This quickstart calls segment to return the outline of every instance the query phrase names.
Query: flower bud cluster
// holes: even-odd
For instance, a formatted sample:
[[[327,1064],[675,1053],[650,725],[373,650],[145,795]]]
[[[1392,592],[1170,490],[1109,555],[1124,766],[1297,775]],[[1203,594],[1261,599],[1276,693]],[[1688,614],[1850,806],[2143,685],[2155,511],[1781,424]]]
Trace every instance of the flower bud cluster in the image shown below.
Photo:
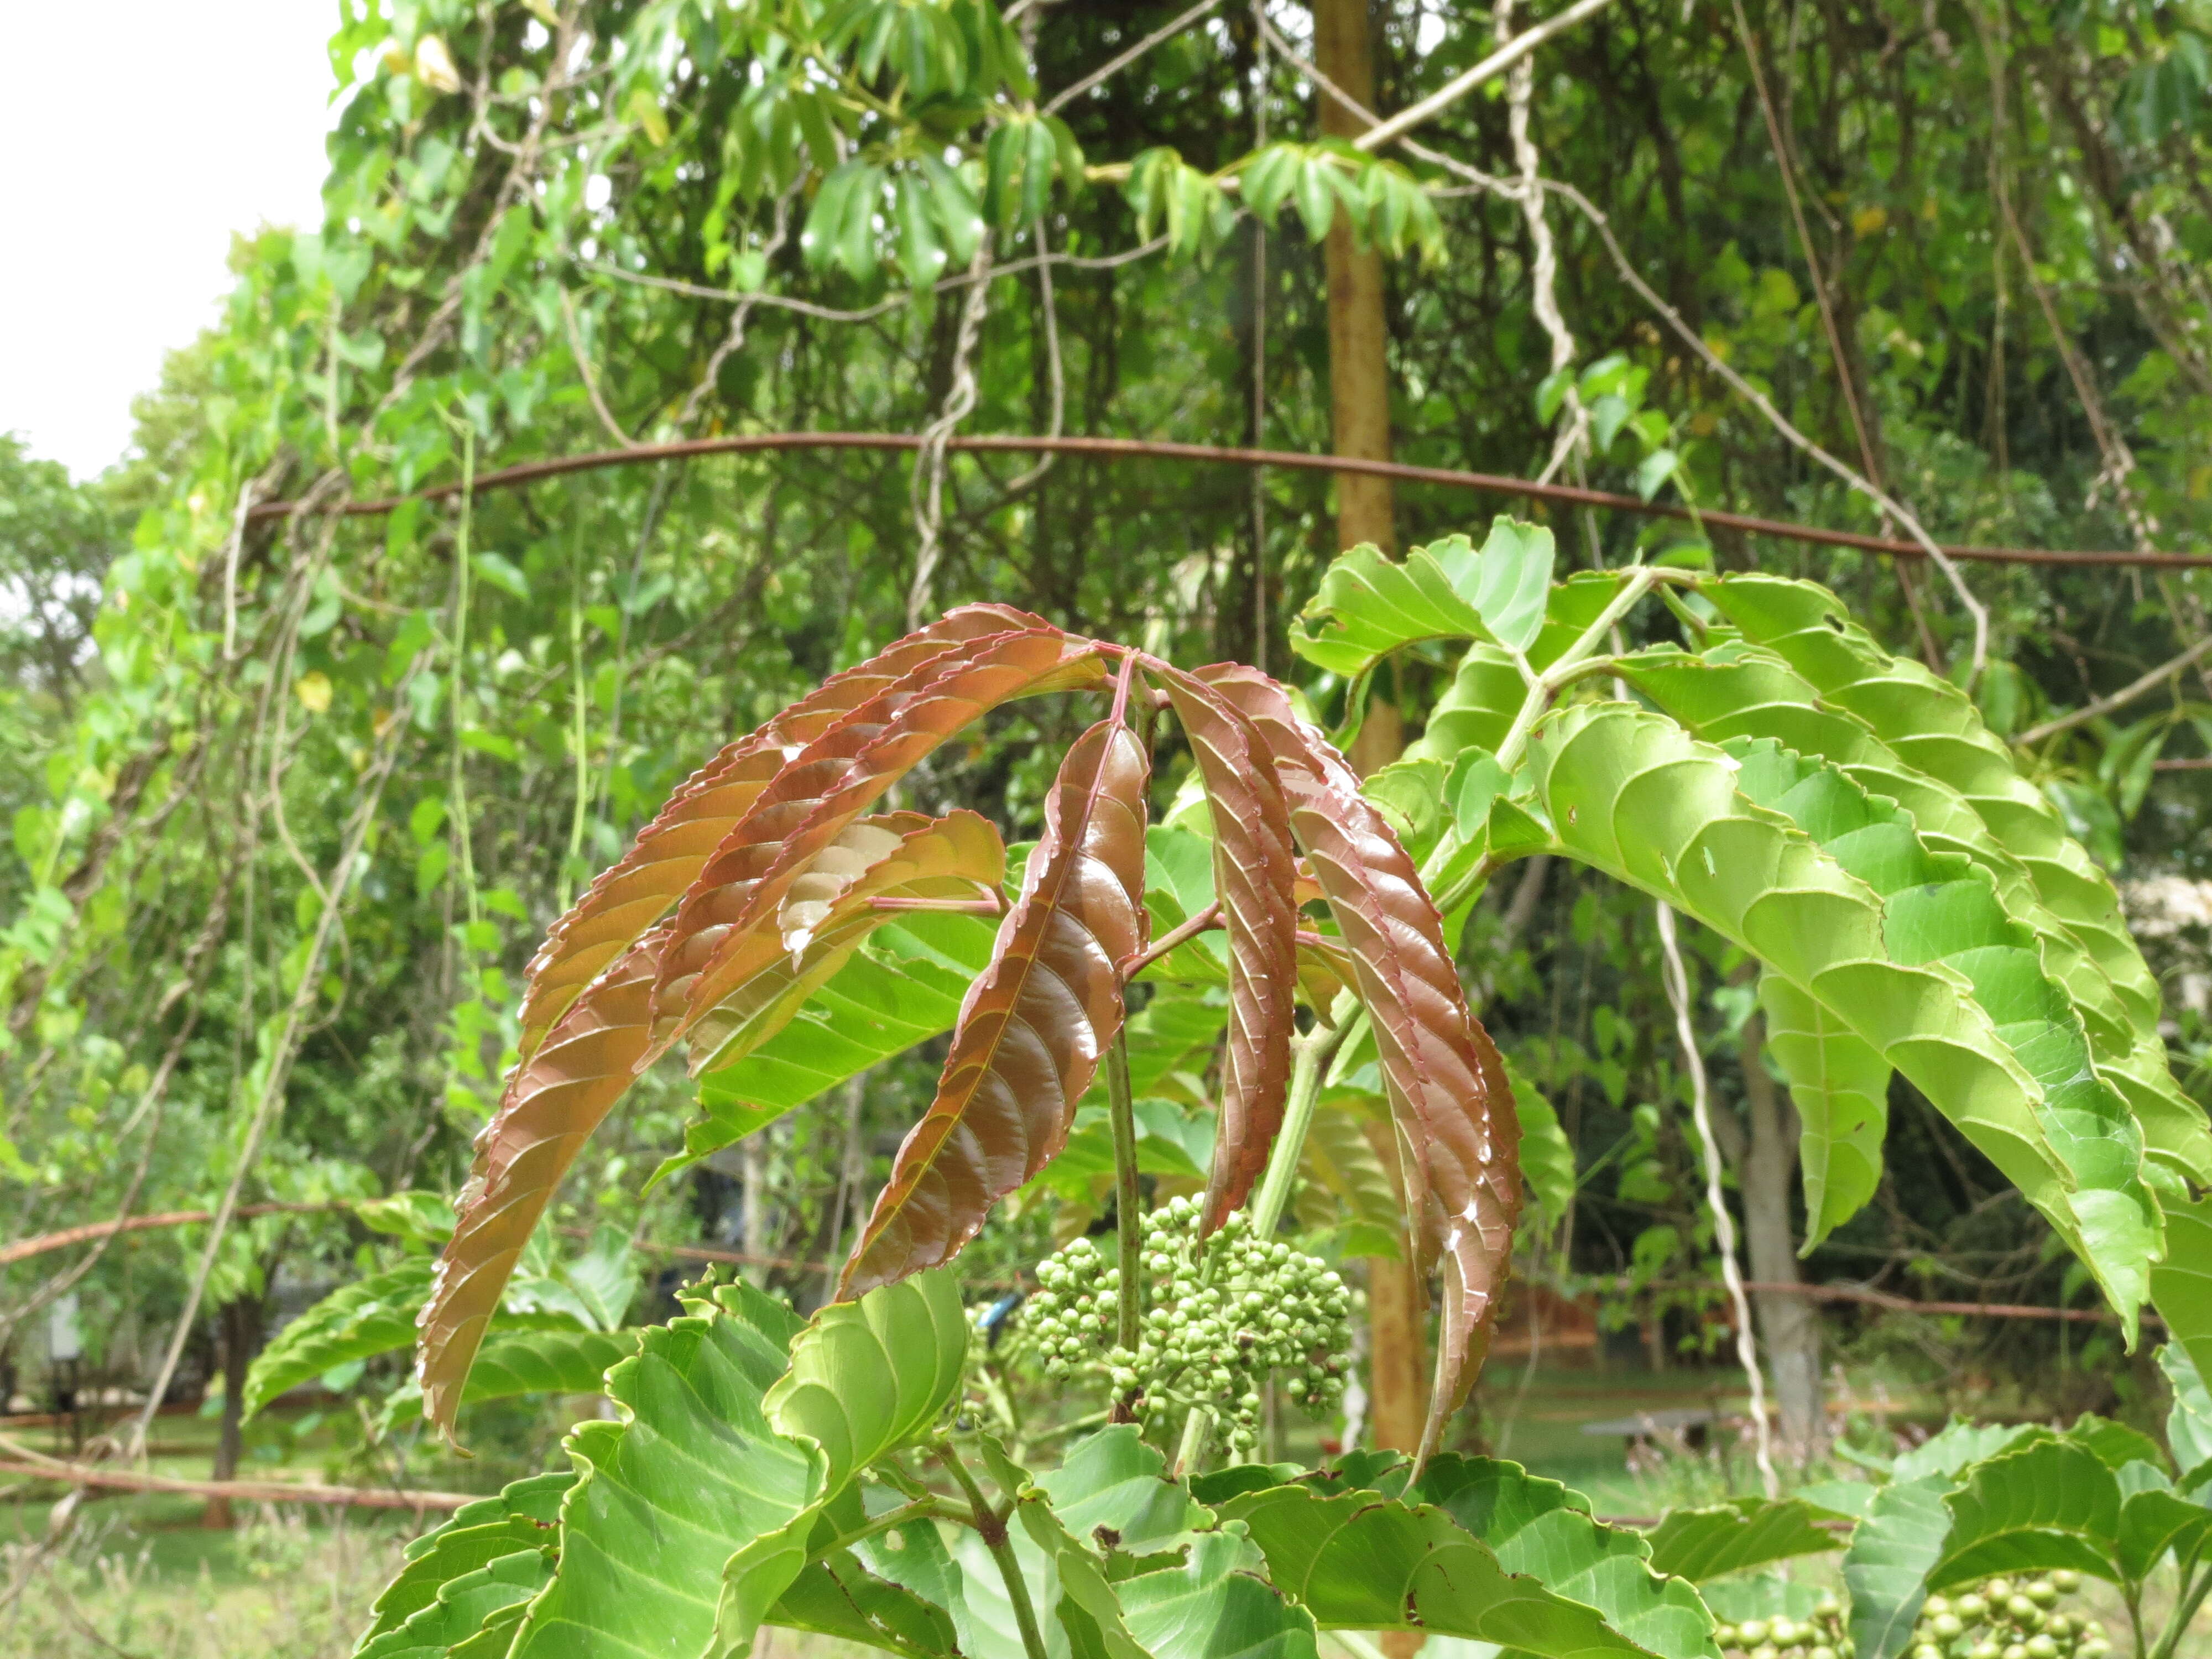
[[[2081,1588],[2078,1573],[2062,1569],[2045,1575],[2014,1579],[1993,1577],[1954,1596],[1929,1595],[1923,1605],[1904,1659],[2105,1659],[2112,1649],[2095,1622],[2060,1610],[2059,1602]],[[1844,1629],[1840,1606],[1832,1597],[1824,1598],[1810,1621],[1801,1622],[1784,1618],[1720,1626],[1716,1638],[1724,1652],[1756,1659],[1852,1659],[1854,1649]]]
[[[1146,1280],[1139,1340],[1133,1352],[1117,1344],[1121,1276],[1110,1255],[1089,1238],[1079,1238],[1037,1267],[1040,1290],[1022,1308],[1023,1331],[1049,1377],[1064,1379],[1081,1370],[1103,1370],[1115,1392],[1141,1414],[1169,1407],[1205,1406],[1216,1413],[1232,1449],[1248,1451],[1256,1442],[1261,1389],[1271,1373],[1282,1373],[1288,1398],[1317,1413],[1334,1406],[1342,1395],[1349,1345],[1350,1294],[1340,1276],[1315,1257],[1255,1235],[1245,1215],[1235,1212],[1203,1243],[1199,1238],[1200,1206],[1179,1197],[1144,1218],[1140,1258]]]
[[[1850,1659],[1855,1650],[1844,1629],[1843,1607],[1834,1596],[1823,1596],[1809,1620],[1799,1620],[1784,1616],[1745,1621],[1739,1625],[1722,1624],[1716,1632],[1716,1641],[1724,1653],[1753,1655],[1762,1659]]]
[[[2081,1589],[2080,1574],[2063,1569],[2033,1577],[1990,1578],[1954,1596],[1932,1595],[1927,1599],[1905,1653],[1912,1659],[2102,1659],[2112,1649],[2096,1622],[2062,1610],[2059,1604]]]

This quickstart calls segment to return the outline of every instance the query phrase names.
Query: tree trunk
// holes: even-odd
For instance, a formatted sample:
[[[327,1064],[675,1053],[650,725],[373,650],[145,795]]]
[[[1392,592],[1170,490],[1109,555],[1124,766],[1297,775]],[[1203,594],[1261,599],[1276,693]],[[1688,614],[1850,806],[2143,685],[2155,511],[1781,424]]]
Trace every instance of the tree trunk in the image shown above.
[[[1799,1126],[1795,1109],[1783,1096],[1764,1065],[1764,1019],[1755,1012],[1744,1028],[1741,1048],[1748,1119],[1748,1139],[1741,1166],[1741,1188],[1749,1276],[1754,1283],[1793,1284],[1802,1282],[1791,1214],[1791,1186]],[[1791,1456],[1802,1462],[1819,1449],[1824,1430],[1821,1378],[1821,1334],[1819,1316],[1810,1297],[1784,1293],[1754,1292],[1755,1315],[1766,1353],[1784,1441]]]
[[[1340,215],[1326,240],[1334,453],[1365,459],[1389,460],[1391,452],[1383,273],[1378,252],[1355,249],[1349,225]],[[1322,72],[1367,110],[1375,106],[1374,33],[1369,0],[1316,0],[1314,9],[1316,61]],[[1387,552],[1395,549],[1394,486],[1388,478],[1340,474],[1337,479],[1339,543],[1341,549],[1370,541]],[[1319,122],[1324,136],[1355,137],[1369,123],[1323,92]]]
[[[241,1296],[228,1300],[218,1312],[218,1343],[225,1395],[210,1478],[217,1481],[234,1480],[242,1455],[243,1399],[247,1370],[261,1343],[264,1310],[258,1297]],[[205,1527],[228,1530],[235,1522],[229,1498],[216,1496],[209,1498],[203,1518]]]
[[[1372,1257],[1367,1261],[1370,1324],[1370,1419],[1372,1442],[1376,1447],[1411,1452],[1419,1447],[1426,1413],[1425,1314],[1422,1289],[1414,1267],[1413,1242],[1401,1227],[1398,1258]],[[1385,1123],[1370,1122],[1363,1126],[1372,1147],[1395,1183],[1401,1166],[1395,1128]]]
[[[1392,459],[1382,268],[1377,252],[1355,249],[1349,225],[1340,216],[1326,240],[1333,449],[1338,456],[1381,460]],[[1410,1451],[1417,1449],[1426,1413],[1425,1304],[1410,1238],[1401,1236],[1401,1258],[1369,1260],[1370,1417],[1376,1446]],[[1323,75],[1368,111],[1375,109],[1374,24],[1369,0],[1315,0],[1315,58]],[[1370,543],[1388,553],[1396,550],[1394,486],[1386,477],[1337,476],[1339,548]],[[1395,758],[1403,748],[1403,720],[1395,706],[1379,697],[1370,705],[1350,759],[1363,776]],[[1324,136],[1354,137],[1368,123],[1323,91],[1319,121]],[[1386,1632],[1380,1644],[1389,1659],[1411,1659],[1425,1639],[1417,1632]],[[1387,1169],[1398,1167],[1395,1134],[1386,1129],[1373,1137]]]

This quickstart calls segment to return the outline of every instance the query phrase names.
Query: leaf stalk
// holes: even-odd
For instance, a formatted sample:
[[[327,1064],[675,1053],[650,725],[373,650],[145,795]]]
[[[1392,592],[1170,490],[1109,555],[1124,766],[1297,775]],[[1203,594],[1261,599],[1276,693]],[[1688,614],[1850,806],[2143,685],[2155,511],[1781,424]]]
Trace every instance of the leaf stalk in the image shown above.
[[[963,1491],[970,1508],[973,1524],[1000,1570],[1028,1659],[1048,1659],[1030,1591],[1013,1550],[1006,1520],[988,1501],[973,1477],[950,1444],[939,1444],[936,1456]]]
[[[1124,1024],[1116,1032],[1107,1055],[1109,1111],[1115,1169],[1118,1268],[1121,1275],[1117,1301],[1117,1346],[1134,1354],[1141,1331],[1141,1208],[1133,1097]]]
[[[1151,945],[1125,959],[1117,968],[1125,983],[1182,945],[1204,933],[1223,926],[1222,907],[1218,900],[1194,916],[1176,927]]]
[[[1251,1213],[1255,1234],[1263,1239],[1273,1234],[1285,1209],[1315,1109],[1326,1065],[1356,1021],[1343,1006],[1350,999],[1348,992],[1339,995],[1335,1012],[1346,1017],[1337,1018],[1333,1029],[1316,1030],[1296,1044],[1282,1127],[1279,1132]]]

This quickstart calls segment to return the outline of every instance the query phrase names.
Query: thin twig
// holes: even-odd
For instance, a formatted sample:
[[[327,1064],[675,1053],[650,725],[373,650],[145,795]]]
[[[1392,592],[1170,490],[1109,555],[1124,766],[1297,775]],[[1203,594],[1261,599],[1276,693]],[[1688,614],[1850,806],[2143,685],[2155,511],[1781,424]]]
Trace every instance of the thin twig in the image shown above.
[[[948,440],[976,405],[980,395],[975,373],[975,358],[988,307],[994,248],[988,236],[980,241],[968,272],[973,283],[963,301],[958,319],[948,387],[939,414],[924,429],[909,486],[917,534],[914,572],[908,599],[908,629],[920,629],[933,609],[935,575],[941,556]]]
[[[1733,1308],[1739,1361],[1747,1373],[1753,1419],[1755,1457],[1768,1498],[1779,1498],[1780,1486],[1772,1456],[1771,1426],[1767,1419],[1764,1385],[1748,1299],[1737,1261],[1735,1224],[1725,1201],[1721,1160],[1711,1118],[1708,1081],[1692,1018],[1686,973],[1679,948],[1672,908],[1662,901],[1656,907],[1657,927],[1662,950],[1662,975],[1692,1091],[1692,1112],[1703,1152],[1708,1205],[1711,1212],[1723,1273]]]
[[[1481,85],[1513,67],[1548,40],[1603,9],[1611,0],[1579,0],[1566,10],[1521,33],[1432,94],[1380,123],[1353,141],[1358,149],[1370,152],[1398,139]]]
[[[331,878],[295,991],[267,1056],[260,1091],[226,1189],[212,1216],[210,1236],[175,1324],[170,1344],[143,1410],[128,1431],[125,1453],[132,1458],[141,1455],[152,1421],[188,1342],[201,1300],[243,1186],[254,1164],[262,1140],[283,1108],[295,1040],[314,999],[320,994],[321,965],[338,921],[338,914],[410,722],[394,714],[380,739]]]
[[[1057,438],[1065,428],[1066,380],[1057,313],[1056,295],[1052,276],[1053,262],[1048,257],[1037,264],[1048,369],[1048,435]],[[1056,459],[1055,453],[1047,449],[1033,465],[1004,486],[1002,499],[1010,500],[1031,488],[1050,470]],[[1050,253],[1046,220],[1041,216],[1032,228],[1039,250]]]
[[[558,299],[572,355],[589,401],[603,427],[622,448],[635,447],[637,441],[616,420],[604,398],[593,372],[569,292],[564,285],[558,289]]]
[[[940,279],[926,289],[902,289],[869,307],[857,309],[839,309],[785,295],[719,288],[623,268],[600,261],[579,258],[574,262],[580,267],[634,283],[690,297],[788,310],[821,320],[841,322],[868,321],[913,302],[920,293],[946,294],[1048,264],[1080,270],[1113,270],[1138,261],[1165,250],[1169,239],[1163,234],[1113,255],[1088,256],[1066,253],[1043,253],[994,266],[982,278],[968,273]]]
[[[1148,35],[1095,71],[1058,93],[1043,107],[1042,114],[1053,115],[1078,97],[1106,81],[1168,40],[1178,34],[1218,7],[1222,0],[1200,0],[1199,3]]]
[[[1712,372],[1754,407],[1779,434],[1905,527],[1915,546],[1942,571],[1972,621],[1975,639],[1969,681],[1978,680],[1986,661],[1989,629],[1987,610],[1966,585],[1953,560],[1959,551],[1936,543],[1916,516],[1875,483],[1807,436],[1783,416],[1768,398],[1726,362],[1638,273],[1615,238],[1607,216],[1575,186],[1548,179],[1545,185],[1579,209],[1598,233],[1623,278],[1669,325]],[[1702,515],[1707,523],[1723,523],[1724,515],[1708,512]]]
[[[2125,686],[2075,711],[2031,727],[2013,740],[2017,746],[2027,746],[2112,713],[2153,690],[2212,653],[2212,635],[2205,635],[2179,654],[2145,673]]]

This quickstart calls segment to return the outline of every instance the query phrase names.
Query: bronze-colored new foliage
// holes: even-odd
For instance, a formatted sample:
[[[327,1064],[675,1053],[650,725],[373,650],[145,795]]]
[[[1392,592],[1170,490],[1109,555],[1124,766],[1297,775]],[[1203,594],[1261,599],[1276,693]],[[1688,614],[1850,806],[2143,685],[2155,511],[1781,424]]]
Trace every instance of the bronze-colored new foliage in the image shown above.
[[[959,609],[823,685],[702,769],[552,931],[530,968],[520,1060],[486,1130],[422,1325],[418,1366],[428,1417],[451,1435],[463,1382],[518,1255],[581,1145],[636,1075],[676,1041],[689,1043],[694,1071],[750,1051],[787,1023],[880,922],[913,908],[998,908],[1005,854],[995,831],[977,816],[872,811],[925,756],[1008,700],[1047,691],[1112,688],[1111,710],[1071,747],[1047,801],[1043,835],[1002,918],[991,961],[965,997],[935,1099],[908,1135],[840,1283],[847,1298],[949,1260],[1058,1150],[1124,1018],[1124,984],[1146,952],[1145,848],[1151,757],[1131,709],[1171,708],[1191,746],[1213,817],[1218,919],[1229,942],[1231,1009],[1206,1224],[1215,1226],[1249,1194],[1283,1121],[1302,962],[1344,975],[1371,1018],[1388,1099],[1403,1148],[1407,1212],[1444,1284],[1434,1427],[1471,1383],[1505,1267],[1518,1198],[1517,1126],[1495,1049],[1468,1011],[1431,899],[1388,823],[1360,795],[1350,768],[1267,676],[1229,664],[1188,673],[1128,647],[1077,636],[1005,606]],[[1318,891],[1337,931],[1301,930],[1300,908]]]

